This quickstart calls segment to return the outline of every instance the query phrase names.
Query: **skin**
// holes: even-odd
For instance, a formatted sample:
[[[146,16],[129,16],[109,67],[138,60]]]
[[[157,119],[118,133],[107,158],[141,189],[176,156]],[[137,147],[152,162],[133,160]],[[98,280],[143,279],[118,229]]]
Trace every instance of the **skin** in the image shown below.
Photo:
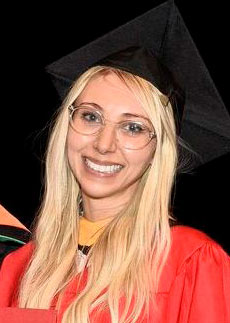
[[[70,126],[67,135],[67,155],[71,169],[81,188],[84,207],[84,217],[93,222],[102,220],[113,217],[118,213],[131,198],[137,187],[141,177],[152,161],[156,145],[155,138],[149,144],[140,150],[130,150],[123,148],[117,140],[116,136],[115,127],[108,124],[99,135],[85,136],[75,132]],[[127,112],[142,115],[148,118],[148,116],[131,91],[114,73],[110,72],[109,74],[102,76],[98,76],[90,81],[75,103],[77,105],[83,102],[93,102],[99,104],[104,110],[103,114],[105,118],[113,122],[122,121],[121,114]],[[113,177],[97,177],[88,172],[85,167],[82,156],[87,156],[102,161],[114,162],[125,166],[122,170]]]

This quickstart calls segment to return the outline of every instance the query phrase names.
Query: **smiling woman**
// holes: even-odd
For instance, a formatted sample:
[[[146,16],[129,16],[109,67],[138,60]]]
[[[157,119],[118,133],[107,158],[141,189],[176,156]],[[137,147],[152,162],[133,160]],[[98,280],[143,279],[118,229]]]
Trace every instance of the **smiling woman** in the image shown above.
[[[201,91],[203,100],[205,91],[214,95],[213,99],[219,109],[217,92],[213,90],[213,83],[203,75],[205,69],[201,61],[174,5],[171,1],[160,8],[166,15],[164,31],[161,41],[156,41],[155,50],[158,54],[165,49],[164,55],[155,55],[151,44],[146,48],[147,32],[162,28],[154,10],[144,15],[133,24],[123,26],[127,38],[124,45],[120,29],[81,50],[81,62],[73,55],[53,64],[55,78],[59,78],[62,91],[67,79],[73,79],[55,119],[49,139],[46,155],[45,191],[39,214],[34,224],[31,241],[5,258],[0,273],[0,308],[37,309],[55,311],[57,322],[68,323],[108,322],[117,323],[153,322],[158,323],[185,323],[227,322],[229,318],[230,284],[230,261],[228,255],[217,243],[204,233],[193,228],[179,224],[173,214],[173,187],[177,172],[186,168],[180,152],[194,152],[181,136],[186,94],[191,101],[187,103],[189,114],[193,119],[196,110],[205,109],[207,105],[196,95]],[[207,131],[202,131],[189,120],[186,124],[187,135],[193,133],[199,149]],[[181,44],[181,37],[187,46],[171,47],[168,32]],[[191,59],[197,71],[191,83]],[[179,81],[184,79],[184,83],[194,86],[185,86],[187,93],[183,91]],[[67,76],[57,69],[67,64]],[[206,80],[205,87],[200,90],[198,79]],[[187,60],[181,72],[179,67],[185,56]],[[130,44],[130,37],[136,35],[135,42]],[[222,147],[223,136],[216,141]],[[168,62],[172,71],[161,62]],[[213,304],[207,312],[206,303]],[[206,160],[210,157],[203,149]],[[142,32],[143,42],[138,44]]]
[[[67,138],[67,154],[71,169],[81,187],[85,217],[93,221],[99,220],[105,217],[113,216],[119,212],[130,199],[136,190],[141,178],[152,162],[156,145],[156,140],[150,140],[150,131],[146,120],[148,116],[143,107],[144,101],[140,96],[139,101],[134,94],[127,86],[121,78],[121,72],[109,71],[107,68],[98,72],[99,76],[93,78],[84,89],[76,101],[79,102],[96,102],[97,105],[104,107],[104,114],[110,123],[102,126],[102,122],[99,114],[95,108],[87,106],[84,111],[78,112],[78,115],[74,116],[73,127],[69,127]],[[146,119],[134,117],[125,120],[123,115],[132,114],[139,115],[143,115]],[[111,121],[116,124],[111,128]],[[136,126],[134,132],[132,127]],[[80,104],[79,107],[85,107]],[[122,124],[118,122],[122,120]]]

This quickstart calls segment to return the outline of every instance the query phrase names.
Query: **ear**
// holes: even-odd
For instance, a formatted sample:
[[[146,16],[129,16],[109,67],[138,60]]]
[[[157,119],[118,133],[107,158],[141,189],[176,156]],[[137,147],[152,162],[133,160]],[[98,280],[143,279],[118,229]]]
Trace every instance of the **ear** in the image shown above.
[[[151,160],[149,164],[150,166],[154,163],[153,162],[155,155],[155,150],[154,150],[152,159]]]
[[[153,157],[150,162],[150,165],[152,165],[154,157]]]

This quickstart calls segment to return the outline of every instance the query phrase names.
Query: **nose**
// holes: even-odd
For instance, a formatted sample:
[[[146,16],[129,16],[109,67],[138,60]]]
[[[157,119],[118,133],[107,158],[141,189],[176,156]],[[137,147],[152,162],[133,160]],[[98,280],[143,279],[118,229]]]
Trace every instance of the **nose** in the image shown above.
[[[117,146],[116,129],[114,126],[106,124],[96,136],[94,143],[94,148],[98,150],[99,152],[103,154],[107,152],[112,152],[116,151]]]

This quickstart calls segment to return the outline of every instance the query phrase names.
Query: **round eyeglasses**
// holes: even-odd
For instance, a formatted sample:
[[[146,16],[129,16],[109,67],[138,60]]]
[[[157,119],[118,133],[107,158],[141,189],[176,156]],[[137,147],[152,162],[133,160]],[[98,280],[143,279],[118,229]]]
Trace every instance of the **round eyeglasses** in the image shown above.
[[[156,137],[155,131],[149,129],[148,122],[141,117],[132,117],[131,119],[115,123],[116,122],[110,122],[106,119],[104,117],[102,113],[92,106],[88,105],[82,105],[75,107],[72,104],[69,108],[70,114],[70,125],[75,132],[85,135],[93,135],[98,134],[102,131],[106,124],[114,124],[116,127],[116,134],[117,138],[122,146],[127,149],[132,149],[132,150],[144,148],[152,139]]]

